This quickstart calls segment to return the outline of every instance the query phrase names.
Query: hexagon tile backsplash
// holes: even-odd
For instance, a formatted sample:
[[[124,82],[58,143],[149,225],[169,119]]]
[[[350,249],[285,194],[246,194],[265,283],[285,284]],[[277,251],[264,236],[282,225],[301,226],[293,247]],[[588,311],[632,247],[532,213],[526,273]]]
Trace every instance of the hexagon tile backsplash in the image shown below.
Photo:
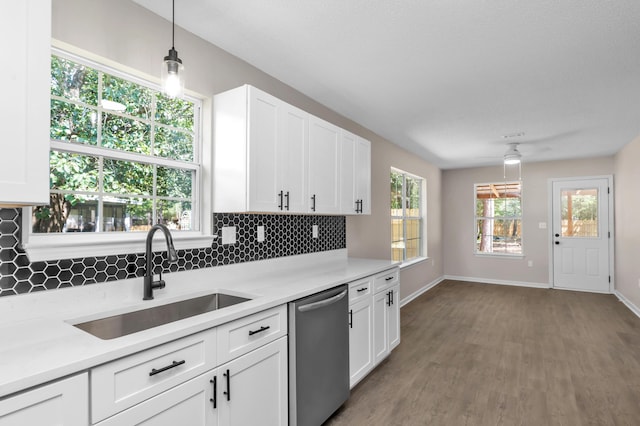
[[[178,262],[168,264],[164,251],[154,252],[154,272],[174,272],[251,261],[346,248],[346,222],[344,216],[324,216],[215,213],[213,217],[214,235],[218,235],[210,247],[178,250]],[[137,253],[31,262],[21,245],[21,209],[0,209],[0,297],[4,296],[90,284],[143,276],[145,267],[144,253]],[[226,226],[237,226],[237,240],[235,244],[223,245],[220,240],[221,229]],[[265,226],[265,241],[257,242],[256,226]],[[319,238],[312,238],[312,225],[319,225]]]

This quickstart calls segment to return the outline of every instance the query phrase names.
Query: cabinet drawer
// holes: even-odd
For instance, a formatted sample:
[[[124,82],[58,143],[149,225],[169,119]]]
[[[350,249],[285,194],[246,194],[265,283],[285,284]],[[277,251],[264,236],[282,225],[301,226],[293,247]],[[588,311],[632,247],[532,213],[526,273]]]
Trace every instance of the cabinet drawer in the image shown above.
[[[366,296],[370,296],[372,293],[372,281],[370,278],[366,278],[350,283],[349,284],[349,303],[355,303],[360,300],[362,300]]]
[[[374,293],[384,290],[393,285],[399,283],[399,268],[395,268],[383,272],[376,275],[374,279]]]
[[[217,336],[218,365],[224,363],[287,334],[287,316],[286,305],[282,305],[259,313],[224,324],[218,327]]]
[[[97,367],[91,370],[92,423],[95,423],[188,380],[216,366],[215,336],[216,328],[204,332],[192,335]]]

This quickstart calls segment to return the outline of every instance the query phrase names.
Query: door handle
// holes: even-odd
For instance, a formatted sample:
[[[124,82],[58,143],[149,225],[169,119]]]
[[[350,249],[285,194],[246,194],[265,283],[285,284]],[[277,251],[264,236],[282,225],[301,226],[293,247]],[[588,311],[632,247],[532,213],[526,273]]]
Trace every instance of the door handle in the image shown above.
[[[349,324],[350,328],[353,328],[353,310],[350,310],[349,313]]]
[[[290,194],[288,190],[284,196],[286,200],[285,208],[288,212],[289,210],[290,198]]]
[[[279,199],[279,203],[278,208],[281,210],[283,210],[283,191],[281,190],[278,194]]]
[[[312,303],[305,305],[299,306],[298,309],[301,312],[305,312],[316,309],[324,307],[336,302],[343,298],[347,294],[347,290],[345,290],[338,294],[327,299]]]
[[[560,234],[556,233],[555,236],[556,237],[560,237]]]
[[[558,245],[561,243],[559,241],[555,241],[555,244]]]

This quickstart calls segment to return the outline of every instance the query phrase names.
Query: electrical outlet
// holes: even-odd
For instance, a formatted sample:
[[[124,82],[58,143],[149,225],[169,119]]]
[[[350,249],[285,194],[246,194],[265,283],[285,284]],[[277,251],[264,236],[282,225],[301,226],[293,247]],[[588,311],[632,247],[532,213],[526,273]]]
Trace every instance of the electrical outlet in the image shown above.
[[[259,242],[263,242],[265,239],[265,233],[264,226],[257,226],[257,241]]]
[[[227,227],[223,227],[222,230],[222,244],[235,244],[236,242],[236,227],[234,226],[231,226]]]
[[[312,238],[317,239],[318,237],[319,232],[318,231],[318,225],[313,225],[312,228]]]

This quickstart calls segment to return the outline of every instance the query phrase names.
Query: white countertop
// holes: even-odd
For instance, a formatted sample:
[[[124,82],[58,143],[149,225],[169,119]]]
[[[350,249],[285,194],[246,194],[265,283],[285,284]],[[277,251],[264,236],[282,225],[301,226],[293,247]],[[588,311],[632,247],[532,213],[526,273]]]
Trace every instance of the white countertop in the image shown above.
[[[0,298],[0,397],[68,375],[83,371],[100,364],[191,334],[345,283],[386,270],[397,265],[391,261],[349,258],[345,250],[334,251],[165,274],[166,288],[154,291],[154,301],[142,301],[143,279],[137,278]],[[73,324],[135,310],[147,308],[218,291],[252,298],[253,300],[219,310],[199,315],[111,340],[103,340],[76,328]]]

